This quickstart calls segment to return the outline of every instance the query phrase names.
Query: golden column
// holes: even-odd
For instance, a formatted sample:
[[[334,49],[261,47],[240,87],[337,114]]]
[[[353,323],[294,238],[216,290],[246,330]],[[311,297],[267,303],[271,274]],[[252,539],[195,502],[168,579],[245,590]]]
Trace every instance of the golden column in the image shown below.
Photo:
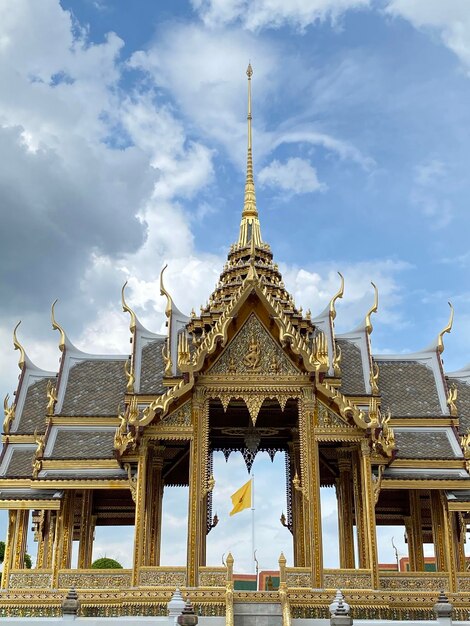
[[[133,567],[132,578],[132,586],[138,586],[139,582],[139,572],[144,560],[145,542],[145,523],[146,501],[146,485],[148,458],[149,443],[147,439],[143,439],[139,447],[139,455],[135,493],[135,518],[134,541]]]
[[[365,524],[364,502],[362,489],[360,452],[359,450],[352,454],[352,463],[353,485],[354,501],[355,519],[357,536],[358,552],[358,564],[359,568],[364,569],[368,568],[367,543],[366,536],[367,532]]]
[[[340,448],[338,451],[338,460],[339,476],[336,482],[336,490],[338,505],[339,554],[340,558],[340,568],[351,569],[355,569],[353,514],[353,482],[351,468],[351,455],[349,450]]]
[[[408,542],[410,570],[414,571],[424,571],[425,567],[423,544],[422,519],[421,508],[420,491],[416,490],[409,491],[409,498],[410,516],[405,519],[405,524]]]
[[[48,567],[46,563],[48,551],[48,546],[50,537],[49,533],[50,515],[51,512],[47,510],[39,510],[41,511],[36,511],[32,518],[35,525],[34,534],[34,538],[38,545],[36,561],[36,569],[42,569]]]
[[[456,591],[457,585],[457,576],[456,578],[457,566],[456,553],[455,548],[456,544],[454,536],[455,527],[452,523],[451,514],[448,510],[446,498],[443,492],[436,490],[431,490],[431,511],[433,538],[437,571],[449,572],[449,591]]]
[[[144,543],[146,547],[144,557],[143,565],[155,566],[159,565],[160,559],[161,525],[163,490],[163,481],[162,476],[164,447],[151,444],[149,451],[149,460],[147,468],[147,487],[145,517],[145,534]]]
[[[94,526],[92,514],[93,498],[93,490],[83,490],[82,494],[81,513],[79,537],[79,543],[78,566],[79,569],[87,569],[91,567],[93,546],[94,530]]]
[[[16,522],[16,528],[12,569],[20,569],[24,567],[24,560],[26,549],[29,515],[29,510],[19,510]]]
[[[320,492],[320,479],[318,443],[315,438],[315,432],[314,423],[316,406],[313,388],[303,388],[299,414],[300,456],[301,482],[300,490],[303,496],[304,508],[303,512],[304,522],[308,538],[306,545],[306,563],[311,569],[311,584],[313,588],[323,588],[323,561],[322,538]]]
[[[371,451],[369,441],[365,439],[361,441],[360,456],[360,463],[361,485],[363,497],[363,513],[367,559],[367,568],[371,570],[371,580],[373,589],[379,589],[379,579],[376,532],[375,505],[375,499],[373,485],[371,461]]]
[[[293,487],[291,489],[292,523],[293,545],[294,566],[298,567],[302,567],[306,566],[305,549],[306,536],[303,515],[303,494]],[[289,457],[290,477],[291,481],[300,467],[300,444],[298,436],[298,429],[293,429],[294,440],[289,443]]]
[[[53,559],[55,540],[55,535],[58,513],[57,511],[48,511],[48,524],[46,529],[47,537],[47,542],[45,551],[44,562],[44,567],[48,569],[53,567]]]
[[[205,500],[208,490],[208,479],[207,475],[208,459],[208,438],[209,416],[204,387],[199,387],[194,390],[192,403],[193,427],[193,437],[190,444],[189,487],[188,531],[187,540],[187,586],[192,587],[198,586],[198,572],[201,561],[202,548],[201,543],[206,541],[206,510],[204,506]]]
[[[13,563],[12,563],[15,553],[15,548],[17,528],[18,510],[8,510],[8,525],[6,542],[4,555],[3,568],[1,580],[1,588],[4,589],[8,588],[10,569],[11,571]]]
[[[64,492],[60,510],[56,518],[56,523],[54,545],[54,552],[52,566],[53,581],[52,585],[53,589],[58,587],[59,569],[70,569],[73,536],[74,516],[75,493],[72,489]]]

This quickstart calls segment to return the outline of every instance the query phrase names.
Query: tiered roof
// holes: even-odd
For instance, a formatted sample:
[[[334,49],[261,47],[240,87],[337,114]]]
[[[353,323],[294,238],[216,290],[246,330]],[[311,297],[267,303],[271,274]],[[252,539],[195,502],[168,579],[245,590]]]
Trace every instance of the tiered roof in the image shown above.
[[[72,344],[52,313],[52,325],[60,334],[60,367],[58,373],[41,370],[30,362],[14,331],[14,345],[20,352],[20,379],[13,406],[5,401],[4,444],[0,462],[0,497],[4,499],[22,497],[56,498],[55,481],[66,481],[72,477],[95,482],[106,480],[126,481],[128,477],[117,451],[116,429],[129,413],[132,398],[136,399],[137,411],[147,411],[147,424],[168,412],[174,400],[188,390],[206,355],[216,344],[214,337],[222,337],[229,315],[235,315],[240,302],[255,288],[279,328],[279,337],[289,339],[289,348],[305,364],[313,366],[306,372],[318,372],[318,380],[342,406],[368,412],[370,398],[376,398],[383,416],[389,413],[395,436],[396,452],[383,478],[470,479],[465,462],[470,456],[470,445],[464,437],[470,429],[470,367],[445,375],[441,357],[444,333],[451,330],[452,318],[431,347],[416,354],[374,355],[371,344],[371,315],[378,310],[378,290],[362,325],[347,333],[335,335],[336,301],[343,296],[344,280],[326,309],[314,317],[298,308],[285,286],[269,245],[262,240],[253,175],[251,132],[251,65],[248,69],[248,153],[244,203],[238,240],[231,247],[219,281],[200,314],[185,315],[176,307],[161,278],[161,293],[165,297],[168,334],[159,335],[144,328],[122,295],[123,310],[130,315],[131,355],[97,355],[83,353]],[[436,469],[435,460],[458,462],[445,464]],[[413,463],[406,465],[406,461],[423,461],[418,467]]]

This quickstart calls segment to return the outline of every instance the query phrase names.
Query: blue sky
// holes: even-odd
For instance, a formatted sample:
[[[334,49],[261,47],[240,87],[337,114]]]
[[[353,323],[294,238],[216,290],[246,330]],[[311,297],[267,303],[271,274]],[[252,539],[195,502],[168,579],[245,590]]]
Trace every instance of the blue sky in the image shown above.
[[[47,369],[57,369],[59,353],[49,320],[50,303],[58,296],[57,316],[75,344],[86,351],[124,353],[128,348],[127,317],[119,311],[120,286],[129,279],[128,299],[148,329],[162,331],[164,303],[159,296],[158,275],[164,263],[169,262],[167,283],[179,307],[187,312],[205,302],[219,274],[229,245],[235,240],[241,213],[246,139],[246,64],[253,64],[254,161],[258,203],[264,239],[269,242],[296,302],[314,313],[321,311],[338,287],[337,269],[345,275],[347,292],[338,306],[337,331],[346,331],[360,323],[373,300],[371,279],[379,286],[380,310],[374,320],[373,347],[376,352],[413,352],[430,344],[448,320],[448,299],[456,306],[454,330],[446,337],[445,366],[451,372],[470,361],[469,211],[470,183],[470,6],[467,0],[303,0],[287,3],[280,0],[188,0],[119,2],[115,0],[0,0],[0,77],[6,88],[0,95],[0,188],[2,225],[0,244],[0,391],[11,394],[17,379],[16,357],[11,348],[11,330],[22,319],[19,335],[34,363]]]

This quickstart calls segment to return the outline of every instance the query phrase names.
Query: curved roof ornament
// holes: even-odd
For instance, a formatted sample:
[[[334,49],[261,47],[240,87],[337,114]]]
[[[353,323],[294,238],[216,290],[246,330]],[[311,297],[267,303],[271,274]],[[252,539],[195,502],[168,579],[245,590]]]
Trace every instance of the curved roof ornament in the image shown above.
[[[13,331],[13,342],[15,350],[19,350],[20,354],[18,362],[19,369],[22,370],[24,369],[26,361],[26,355],[24,347],[22,346],[17,337],[17,333],[16,332],[21,323],[21,319],[16,325]]]
[[[123,286],[121,291],[121,295],[122,305],[123,311],[129,313],[130,317],[130,325],[129,327],[132,334],[134,334],[137,326],[137,318],[135,312],[130,308],[125,299],[125,289],[128,283],[127,279]]]
[[[330,316],[331,320],[335,320],[336,316],[336,313],[335,304],[337,300],[342,298],[344,294],[344,277],[339,271],[337,272],[340,277],[341,281],[341,283],[340,287],[338,291],[333,297],[330,302],[329,307]]]
[[[51,318],[52,328],[59,331],[60,335],[59,348],[61,352],[64,352],[66,345],[67,340],[65,332],[61,326],[58,323],[55,318],[55,306],[58,300],[57,298],[52,304],[51,309]]]
[[[448,323],[442,331],[438,334],[437,343],[436,347],[439,354],[443,354],[444,348],[443,335],[446,333],[450,333],[452,329],[454,316],[454,308],[450,301],[448,302],[450,309],[450,314]]]
[[[378,289],[372,281],[371,284],[375,290],[374,302],[371,308],[368,312],[365,318],[365,329],[369,336],[372,332],[373,328],[371,321],[371,315],[377,312],[378,308]]]
[[[169,264],[165,264],[161,271],[160,276],[160,295],[166,297],[167,301],[165,312],[166,317],[169,318],[171,317],[172,308],[173,304],[172,299],[169,293],[164,286],[163,277],[164,272],[167,268]]]

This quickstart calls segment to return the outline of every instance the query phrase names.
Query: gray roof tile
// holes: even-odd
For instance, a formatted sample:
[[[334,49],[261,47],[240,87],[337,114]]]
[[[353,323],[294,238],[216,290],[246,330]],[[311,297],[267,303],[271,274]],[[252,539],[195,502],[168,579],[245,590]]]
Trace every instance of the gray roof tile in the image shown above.
[[[139,392],[146,394],[161,394],[165,391],[162,382],[164,371],[164,365],[162,353],[162,349],[166,339],[156,339],[143,347],[141,361],[140,387]]]
[[[34,455],[34,450],[30,449],[23,450],[19,449],[13,450],[11,458],[5,473],[4,477],[15,478],[29,478],[32,474],[32,462]]]
[[[442,413],[433,372],[430,368],[416,361],[380,361],[378,362],[379,370],[379,390],[382,397],[382,408],[386,413],[389,409],[394,417],[413,417],[440,416]]]
[[[115,430],[105,431],[97,431],[81,429],[73,430],[60,429],[57,435],[51,454],[46,458],[57,459],[78,459],[82,458],[91,459],[103,459],[114,458],[113,453],[113,446]]]
[[[361,395],[366,393],[360,348],[350,341],[343,339],[337,339],[336,342],[340,347],[341,351],[341,393]]]
[[[21,414],[17,430],[14,432],[21,433],[34,433],[36,429],[39,432],[45,432],[46,424],[47,396],[47,387],[49,380],[56,384],[56,377],[40,379],[27,388],[25,402]]]
[[[461,433],[466,433],[470,428],[470,385],[461,380],[450,378],[448,381],[449,385],[455,384],[457,388],[457,401],[456,401],[459,419],[459,429]]]
[[[118,402],[122,401],[126,388],[126,378],[123,360],[108,360],[90,359],[79,362],[70,368],[65,395],[61,411],[61,415],[74,416],[100,415],[105,416],[117,415]]]
[[[397,457],[411,459],[451,459],[456,457],[448,438],[446,432],[440,430],[433,431],[429,430],[417,431],[413,430],[407,431],[403,430],[399,431],[395,430],[395,438],[398,451]]]

